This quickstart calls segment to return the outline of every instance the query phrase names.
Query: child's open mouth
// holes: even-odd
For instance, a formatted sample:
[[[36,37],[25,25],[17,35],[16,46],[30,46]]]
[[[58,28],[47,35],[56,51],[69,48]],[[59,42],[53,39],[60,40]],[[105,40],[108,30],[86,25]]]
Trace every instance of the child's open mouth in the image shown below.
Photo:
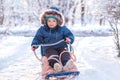
[[[53,26],[55,25],[51,25],[49,26]]]

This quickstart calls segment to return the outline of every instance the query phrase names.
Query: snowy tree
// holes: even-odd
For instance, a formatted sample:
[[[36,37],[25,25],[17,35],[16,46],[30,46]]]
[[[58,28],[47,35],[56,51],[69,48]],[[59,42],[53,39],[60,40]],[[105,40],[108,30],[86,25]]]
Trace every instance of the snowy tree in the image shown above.
[[[109,22],[112,29],[113,29],[114,35],[114,39],[119,55],[118,55],[120,58],[120,45],[119,41],[120,43],[119,39],[119,35],[118,26],[117,25],[120,20],[120,1],[118,0],[105,0],[107,1],[101,0],[96,0],[94,1],[92,0],[92,4],[91,2],[88,6],[90,7],[91,13],[92,14],[97,17],[100,21],[100,24],[102,24],[102,20],[104,19],[108,21]]]
[[[118,0],[105,0],[107,1],[101,0],[91,0],[86,3],[88,8],[88,12],[90,13],[98,19],[100,20],[100,24],[101,23],[103,19],[110,20],[110,21],[114,19],[114,20],[118,21],[116,20],[120,20],[119,18],[120,16],[120,1]]]
[[[52,6],[54,6],[58,7],[63,14],[64,14],[66,23],[69,23],[67,24],[72,25],[79,22],[80,24],[80,0],[75,0],[77,1],[71,0],[55,0],[57,1],[51,0],[46,0],[48,1],[44,0],[37,0],[38,2],[39,8],[38,13],[39,11],[39,15],[43,10]]]
[[[75,23],[80,23],[81,11],[81,6],[80,8],[81,4],[80,5],[81,1],[82,0],[55,0],[57,1],[51,0],[0,0],[0,14],[1,12],[0,16],[0,20],[1,24],[3,24],[9,26],[16,26],[29,25],[36,24],[38,27],[39,23],[40,25],[39,16],[42,12],[43,11],[51,6],[55,6],[61,9],[59,10],[64,14],[65,18],[67,24],[72,25],[77,24]],[[4,14],[4,18],[3,16]]]
[[[115,42],[118,53],[118,57],[120,57],[120,42],[119,35],[118,24],[117,26],[118,22],[119,20],[120,22],[120,1],[118,0],[109,0],[107,6],[105,7],[107,11],[108,16],[107,17],[111,27],[112,27],[114,34],[114,42]]]
[[[86,9],[87,20],[88,18],[87,22],[90,23],[93,21],[93,23],[97,23],[97,25],[99,21],[100,23],[100,19],[101,21],[104,17],[102,14],[106,13],[104,12],[105,10],[104,9],[104,5],[106,4],[102,3],[106,1],[102,0],[88,0],[90,1],[86,1],[86,5],[87,11]]]

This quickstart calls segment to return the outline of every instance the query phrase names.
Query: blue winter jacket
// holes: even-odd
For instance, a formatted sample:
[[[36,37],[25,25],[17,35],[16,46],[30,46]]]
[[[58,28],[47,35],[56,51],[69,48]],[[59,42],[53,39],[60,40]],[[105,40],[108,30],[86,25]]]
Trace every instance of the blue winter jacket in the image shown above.
[[[38,30],[33,40],[31,45],[47,44],[51,44],[59,41],[66,38],[67,37],[71,39],[71,45],[73,43],[74,39],[74,37],[71,31],[65,26],[61,27],[57,26],[54,28],[50,28],[46,25],[42,26],[41,26]],[[62,47],[67,47],[67,43],[66,42],[62,42],[58,44],[53,46],[52,47],[56,49]],[[50,47],[46,46],[45,48],[45,46],[41,48],[41,52],[42,50],[41,55],[44,56],[44,54],[47,48],[51,47],[49,46]]]

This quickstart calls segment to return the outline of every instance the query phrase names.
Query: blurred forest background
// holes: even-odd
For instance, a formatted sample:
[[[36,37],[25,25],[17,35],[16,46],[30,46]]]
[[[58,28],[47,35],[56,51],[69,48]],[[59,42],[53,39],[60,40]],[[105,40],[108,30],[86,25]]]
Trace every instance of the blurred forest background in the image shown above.
[[[75,24],[80,24],[80,26],[84,26],[88,24],[94,24],[105,25],[108,21],[112,22],[119,23],[120,19],[120,0],[0,0],[0,27],[11,27],[27,25],[32,26],[38,26],[40,25],[39,16],[42,11],[51,6],[55,6],[59,8],[60,10],[64,15],[66,19],[66,24],[70,26],[70,27]]]

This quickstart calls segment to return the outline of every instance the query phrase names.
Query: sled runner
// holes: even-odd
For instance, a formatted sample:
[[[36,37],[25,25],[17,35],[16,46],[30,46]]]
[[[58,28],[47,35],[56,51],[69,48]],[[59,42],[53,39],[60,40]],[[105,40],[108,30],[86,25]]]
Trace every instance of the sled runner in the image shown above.
[[[44,76],[45,80],[59,80],[70,79],[74,77],[79,75],[81,73],[79,71],[75,70],[71,71],[73,70],[69,71],[71,70],[64,72],[50,73],[45,74],[45,78]],[[61,40],[55,43],[51,44],[46,44],[36,45],[41,47],[46,46],[51,46],[56,45],[64,41],[64,40],[65,39]],[[74,54],[71,54],[75,52],[71,52],[74,50],[73,49],[70,43],[68,43],[68,50],[70,53],[70,54],[74,55],[70,57],[75,57]],[[39,61],[41,61],[41,60],[37,55],[35,51],[34,50],[34,54]],[[43,55],[42,51],[42,47],[41,50],[42,55]],[[75,58],[74,60],[76,60]],[[46,64],[46,63],[45,62],[45,64]],[[43,69],[43,71],[44,71],[44,70]]]
[[[74,71],[70,72],[62,72],[50,74],[47,74],[45,78],[47,80],[56,80],[61,79],[72,78],[80,74],[80,72],[78,71]]]

